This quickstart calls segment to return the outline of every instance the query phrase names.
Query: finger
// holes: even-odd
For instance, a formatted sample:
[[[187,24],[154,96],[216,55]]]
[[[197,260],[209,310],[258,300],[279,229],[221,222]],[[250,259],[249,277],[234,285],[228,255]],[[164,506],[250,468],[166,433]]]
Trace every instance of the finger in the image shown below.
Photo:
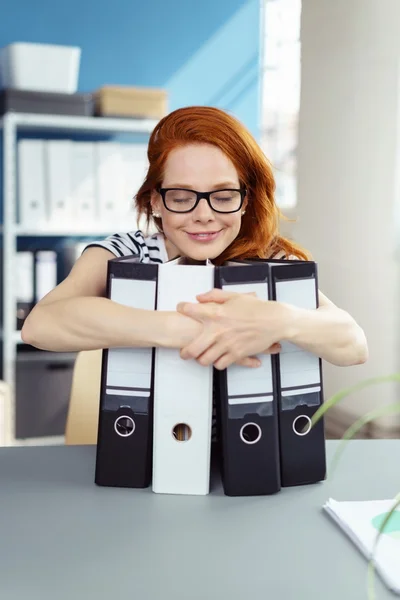
[[[213,345],[215,341],[215,334],[210,331],[204,330],[202,334],[185,347],[181,349],[180,354],[181,358],[185,360],[192,359],[197,359]]]
[[[203,366],[210,366],[215,364],[227,350],[221,348],[220,344],[214,344],[209,346],[206,350],[197,357],[197,362]]]
[[[261,360],[254,356],[248,357],[244,357],[239,360],[233,356],[231,352],[226,352],[222,354],[218,360],[214,361],[214,367],[219,370],[222,370],[227,368],[233,364],[244,367],[249,368],[258,368],[262,365]]]
[[[211,316],[213,311],[212,312],[212,307],[208,306],[201,305],[197,303],[179,302],[176,308],[177,312],[193,318],[199,321],[201,321],[206,318]]]
[[[257,358],[255,357],[246,357],[236,362],[237,365],[240,366],[251,368],[256,368],[262,365],[261,361]]]
[[[196,298],[199,302],[208,302],[223,303],[235,295],[237,294],[233,292],[228,292],[218,288],[217,288],[205,293],[197,295]]]
[[[280,343],[275,343],[270,346],[270,347],[263,351],[264,354],[276,354],[280,352],[282,348]]]
[[[228,351],[221,356],[214,363],[214,367],[218,370],[223,370],[236,363],[237,365],[240,361],[241,366],[247,366],[249,361],[245,358],[239,360],[232,355]]]

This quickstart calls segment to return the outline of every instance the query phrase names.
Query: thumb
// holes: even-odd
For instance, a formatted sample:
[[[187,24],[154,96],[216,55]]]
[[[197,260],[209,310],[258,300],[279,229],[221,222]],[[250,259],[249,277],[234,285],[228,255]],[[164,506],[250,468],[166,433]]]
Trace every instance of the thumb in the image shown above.
[[[186,315],[190,314],[191,310],[191,306],[190,303],[186,302],[179,302],[176,307],[177,312]]]
[[[176,307],[177,312],[187,316],[191,317],[196,320],[202,322],[210,316],[213,312],[211,306],[203,306],[198,303],[179,302]]]
[[[197,295],[196,298],[199,302],[208,302],[223,303],[237,294],[234,292],[228,292],[218,288],[217,288],[205,293]]]

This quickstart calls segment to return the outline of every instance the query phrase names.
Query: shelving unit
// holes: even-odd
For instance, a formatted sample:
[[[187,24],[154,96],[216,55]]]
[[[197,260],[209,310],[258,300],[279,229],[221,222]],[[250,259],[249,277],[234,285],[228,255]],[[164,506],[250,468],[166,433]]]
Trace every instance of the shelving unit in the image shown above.
[[[10,385],[11,391],[12,443],[24,444],[23,440],[15,440],[15,373],[17,346],[22,343],[20,332],[16,330],[16,297],[13,280],[18,239],[24,236],[35,237],[104,237],[115,231],[110,229],[110,224],[98,224],[90,230],[86,227],[82,231],[78,228],[70,231],[41,228],[30,231],[20,227],[16,221],[17,193],[17,143],[18,135],[33,132],[37,135],[52,133],[95,136],[100,135],[139,134],[149,135],[158,121],[141,119],[125,119],[16,113],[8,113],[0,119],[0,130],[2,134],[3,156],[3,224],[0,231],[3,243],[3,296],[2,365],[3,379]],[[25,443],[32,443],[31,439]]]

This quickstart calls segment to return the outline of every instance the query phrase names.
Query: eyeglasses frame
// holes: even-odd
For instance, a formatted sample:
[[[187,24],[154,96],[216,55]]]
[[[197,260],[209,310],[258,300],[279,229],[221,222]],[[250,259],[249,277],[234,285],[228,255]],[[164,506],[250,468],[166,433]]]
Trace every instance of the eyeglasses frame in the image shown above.
[[[186,188],[163,188],[159,187],[155,190],[161,195],[164,206],[170,212],[177,214],[185,214],[191,212],[196,209],[201,199],[205,198],[211,210],[220,214],[231,214],[237,212],[242,208],[247,192],[247,188],[226,188],[205,192],[198,192],[198,191]],[[210,198],[211,195],[222,191],[231,191],[240,192],[241,196],[241,201],[239,206],[237,209],[229,211],[220,211],[213,208]],[[170,209],[166,203],[166,193],[171,190],[192,192],[190,193],[196,194],[196,201],[193,207],[188,210],[180,211]]]

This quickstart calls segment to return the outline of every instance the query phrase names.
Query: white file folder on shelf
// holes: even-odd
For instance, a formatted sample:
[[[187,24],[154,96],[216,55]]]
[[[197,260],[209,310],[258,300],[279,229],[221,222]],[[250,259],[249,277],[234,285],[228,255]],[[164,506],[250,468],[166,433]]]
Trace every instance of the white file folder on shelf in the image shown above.
[[[47,219],[47,204],[45,180],[45,156],[44,152],[45,144],[44,140],[27,139],[19,140],[18,147],[18,159],[19,163],[18,174],[19,198],[19,223],[22,228],[26,227],[32,230],[39,230],[46,225]]]
[[[46,165],[46,183],[48,196],[49,214],[49,224],[60,229],[66,229],[70,228],[73,222],[73,216],[71,198],[71,146],[72,142],[69,140],[48,140],[45,147]]]
[[[203,367],[194,360],[186,361],[180,358],[179,349],[157,348],[155,355],[154,390],[154,416],[153,475],[152,490],[157,493],[197,495],[209,494],[212,412],[213,367]],[[197,294],[213,289],[214,265],[197,265],[185,264],[179,260],[159,265],[158,280],[157,310],[175,310],[178,303],[182,301],[195,302]]]
[[[35,288],[35,302],[38,302],[57,286],[57,252],[50,250],[38,250],[35,255],[35,277],[36,283]]]
[[[138,143],[121,143],[120,146],[123,174],[123,195],[122,193],[120,208],[118,212],[122,219],[122,223],[126,222],[126,219],[129,218],[130,222],[137,222],[137,215],[134,206],[134,198],[140,188],[145,180],[148,168],[147,149],[147,145]],[[140,227],[139,222],[136,226]]]
[[[112,142],[98,142],[96,145],[96,172],[97,194],[97,200],[99,219],[101,223],[114,223],[121,222],[121,208],[125,192],[124,179],[124,166],[121,153],[120,143]]]
[[[98,218],[96,203],[95,168],[95,142],[77,142],[73,141],[71,147],[71,172],[72,180],[71,191],[73,211],[78,226],[88,227],[93,226],[94,221]]]

